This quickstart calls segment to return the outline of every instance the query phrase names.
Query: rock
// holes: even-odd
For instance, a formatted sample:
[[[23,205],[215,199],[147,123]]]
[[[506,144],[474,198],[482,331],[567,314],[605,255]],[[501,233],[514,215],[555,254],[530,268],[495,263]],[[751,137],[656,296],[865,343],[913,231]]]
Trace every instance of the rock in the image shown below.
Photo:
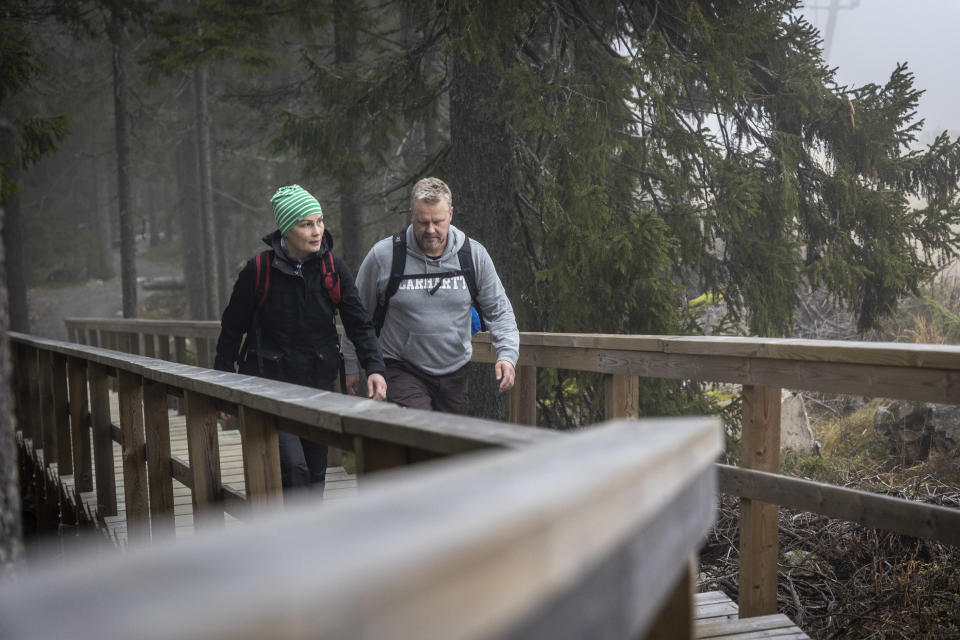
[[[931,453],[953,455],[960,455],[960,406],[935,403],[924,403],[904,401],[893,401],[880,406],[874,416],[874,425],[877,433],[884,438],[890,451],[903,459],[904,463],[909,465],[928,459]]]
[[[818,446],[811,429],[802,394],[784,390],[782,394],[781,407],[781,450],[788,449],[801,454],[809,454],[818,453]]]

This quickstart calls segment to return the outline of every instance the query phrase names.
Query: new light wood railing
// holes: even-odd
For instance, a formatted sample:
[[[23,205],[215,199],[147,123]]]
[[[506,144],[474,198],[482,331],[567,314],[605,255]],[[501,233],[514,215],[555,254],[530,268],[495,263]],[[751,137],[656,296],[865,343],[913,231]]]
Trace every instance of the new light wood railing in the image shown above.
[[[552,367],[604,374],[606,419],[636,415],[640,376],[738,384],[743,386],[743,417],[740,468],[718,465],[720,490],[741,497],[740,574],[739,604],[741,617],[770,614],[776,611],[778,542],[777,512],[780,505],[838,517],[867,526],[960,545],[960,511],[777,475],[779,469],[781,388],[955,404],[960,404],[960,346],[725,337],[521,333],[517,383],[511,395],[510,421],[531,426],[536,423],[536,368]],[[155,322],[138,320],[68,319],[68,333],[76,342],[119,344],[125,340],[130,347],[159,353],[172,341],[189,339],[199,346],[194,350],[209,359],[210,345],[218,333],[218,323]],[[474,361],[491,362],[496,358],[486,333],[474,337]]]
[[[12,333],[15,397],[23,447],[39,455],[43,478],[72,471],[76,483],[92,484],[94,460],[98,504],[105,514],[116,508],[111,447],[121,442],[130,552],[119,556],[94,555],[74,562],[59,562],[14,583],[0,584],[0,637],[30,638],[387,637],[582,637],[596,632],[606,637],[692,637],[690,562],[713,520],[717,476],[712,464],[723,447],[719,422],[714,418],[665,419],[615,424],[572,434],[400,408],[389,404],[107,350]],[[355,450],[363,472],[454,454],[474,454],[367,484],[356,499],[322,506],[289,504],[283,513],[269,507],[279,488],[276,437],[278,428]],[[216,413],[224,409],[238,413],[243,440],[248,502],[221,483],[217,455]],[[137,542],[169,538],[172,531],[172,478],[192,487],[198,539],[148,547]],[[170,394],[184,399],[189,443],[189,462],[170,457],[166,401]],[[113,378],[119,394],[120,425],[111,422],[107,395]],[[248,519],[249,526],[224,532],[224,510]],[[585,464],[590,474],[570,473]]]

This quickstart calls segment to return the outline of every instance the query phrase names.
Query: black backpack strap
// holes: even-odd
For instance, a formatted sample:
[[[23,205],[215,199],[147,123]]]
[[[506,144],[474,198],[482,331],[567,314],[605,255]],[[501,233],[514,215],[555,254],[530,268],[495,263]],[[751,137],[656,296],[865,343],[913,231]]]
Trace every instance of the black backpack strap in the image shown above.
[[[477,298],[479,293],[469,237],[465,235],[463,244],[458,253],[458,258],[460,265],[460,269],[463,275],[471,297],[471,303],[476,310],[480,319],[481,331],[486,331],[486,326],[483,314],[478,303]]]
[[[390,299],[397,291],[404,274],[406,258],[406,228],[392,236],[392,256],[391,273],[384,293],[378,300],[372,319],[377,336],[379,337],[385,318]]]

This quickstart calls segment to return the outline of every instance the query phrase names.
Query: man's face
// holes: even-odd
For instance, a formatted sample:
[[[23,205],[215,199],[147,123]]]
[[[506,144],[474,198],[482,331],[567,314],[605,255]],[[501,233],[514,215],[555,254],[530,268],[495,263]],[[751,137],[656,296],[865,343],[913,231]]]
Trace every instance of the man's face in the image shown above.
[[[441,255],[446,247],[449,228],[452,217],[452,209],[444,199],[431,203],[421,200],[415,201],[411,214],[411,221],[417,243],[422,252],[428,256],[437,257]]]

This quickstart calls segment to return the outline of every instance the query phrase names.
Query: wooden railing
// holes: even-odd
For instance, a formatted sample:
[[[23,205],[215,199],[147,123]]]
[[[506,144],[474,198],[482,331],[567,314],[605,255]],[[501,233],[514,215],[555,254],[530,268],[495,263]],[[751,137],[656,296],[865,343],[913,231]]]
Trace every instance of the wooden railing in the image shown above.
[[[510,402],[511,423],[536,425],[536,379],[538,366],[603,373],[606,419],[635,416],[639,402],[639,376],[742,384],[743,414],[740,468],[718,465],[720,490],[741,497],[739,605],[741,617],[770,614],[776,611],[778,542],[777,512],[780,505],[842,518],[866,526],[960,545],[960,511],[777,475],[779,469],[781,389],[799,390],[960,404],[960,346],[755,338],[522,333],[516,383]],[[131,349],[160,353],[173,341],[191,339],[199,354],[211,354],[210,343],[218,333],[218,322],[159,322],[136,320],[69,319],[67,325],[70,338],[81,343],[119,345],[125,341]],[[491,362],[496,358],[487,333],[474,336],[474,361]]]
[[[41,482],[72,473],[77,490],[92,487],[95,467],[98,510],[103,515],[116,510],[112,445],[121,443],[130,554],[106,558],[103,554],[32,571],[30,577],[0,586],[0,637],[32,638],[173,637],[444,637],[535,636],[579,638],[589,634],[624,637],[669,631],[672,637],[692,637],[690,560],[712,522],[717,478],[712,464],[722,449],[721,427],[715,418],[664,419],[617,424],[573,434],[400,408],[390,404],[108,350],[11,333],[16,407],[21,445],[40,467]],[[288,504],[285,513],[269,508],[279,490],[277,428],[356,451],[360,473],[456,454],[493,449],[516,451],[482,455],[370,483],[356,499],[326,506]],[[217,450],[217,411],[236,413],[242,434],[247,500],[221,483]],[[172,479],[191,486],[198,540],[149,548],[141,543],[170,537],[173,531]],[[167,399],[182,397],[187,421],[189,461],[170,456]],[[249,519],[248,527],[223,532],[224,511]],[[108,394],[112,383],[119,393],[119,426],[111,421]],[[589,475],[570,472],[586,466]]]

